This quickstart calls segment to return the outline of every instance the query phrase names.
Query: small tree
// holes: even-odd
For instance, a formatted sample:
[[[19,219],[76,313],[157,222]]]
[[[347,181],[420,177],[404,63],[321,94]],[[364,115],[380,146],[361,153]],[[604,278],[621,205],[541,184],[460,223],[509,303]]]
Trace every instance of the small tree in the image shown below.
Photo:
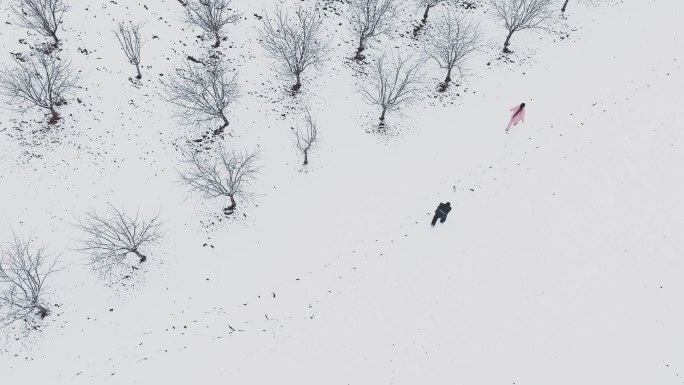
[[[308,165],[308,153],[313,150],[316,143],[317,145],[318,126],[313,120],[307,108],[304,128],[298,127],[294,132],[297,148],[301,151],[304,156],[303,166]]]
[[[223,125],[213,131],[215,135],[221,134],[229,122],[225,114],[225,109],[236,100],[239,94],[239,89],[236,82],[237,74],[229,74],[228,67],[223,58],[217,58],[201,65],[186,62],[186,67],[177,70],[168,82],[164,83],[167,91],[167,101],[181,108],[177,116],[188,122],[200,123],[219,119],[223,120]]]
[[[391,26],[391,22],[396,18],[396,12],[399,0],[351,0],[350,4],[351,10],[348,20],[351,24],[351,28],[359,43],[354,59],[359,60],[365,59],[361,52],[366,48],[367,40],[389,32]]]
[[[144,219],[137,211],[134,216],[130,216],[110,205],[107,214],[101,215],[94,210],[84,214],[84,219],[79,221],[75,226],[84,232],[86,237],[81,241],[82,245],[79,251],[89,254],[91,267],[103,277],[110,276],[115,269],[125,264],[126,257],[132,253],[139,258],[139,263],[147,261],[147,256],[141,253],[141,249],[153,245],[161,239],[160,222],[156,216],[149,220]]]
[[[185,153],[184,161],[187,165],[186,169],[179,172],[182,183],[186,185],[192,190],[196,191],[208,198],[227,197],[230,201],[230,205],[223,210],[228,215],[233,213],[237,206],[236,198],[248,196],[247,186],[254,180],[259,169],[256,164],[258,157],[258,152],[250,152],[241,153],[233,151],[228,153],[220,144],[210,155],[198,152]]]
[[[15,101],[28,103],[50,111],[52,115],[48,123],[53,124],[59,120],[59,115],[55,108],[65,103],[64,97],[75,87],[78,77],[72,69],[69,60],[61,60],[53,55],[40,54],[36,57],[30,57],[25,61],[15,60],[16,64],[13,68],[6,68],[0,71],[0,92],[12,102]]]
[[[276,9],[272,17],[267,16],[263,18],[263,26],[260,32],[261,43],[269,56],[281,62],[286,73],[293,75],[296,79],[296,83],[291,87],[294,92],[298,91],[301,86],[301,75],[308,67],[319,65],[324,58],[328,51],[328,42],[322,38],[323,16],[318,10],[306,11],[300,7],[296,10],[294,18],[290,18],[281,6]]]
[[[142,76],[140,69],[141,47],[144,42],[141,39],[140,34],[141,24],[133,24],[132,22],[127,25],[122,22],[118,22],[118,29],[115,33],[122,49],[130,63],[136,66],[137,74],[136,78],[141,80]]]
[[[34,320],[34,315],[38,315],[42,320],[50,313],[44,299],[46,292],[48,278],[56,271],[57,257],[47,255],[43,246],[33,247],[31,238],[21,239],[14,234],[13,241],[0,249],[0,326],[7,326],[22,319],[26,324],[31,324]]]
[[[206,33],[215,36],[215,44],[211,46],[215,48],[220,46],[221,37],[220,35],[223,28],[226,24],[236,23],[240,16],[239,14],[233,13],[231,8],[229,7],[232,0],[188,0],[183,4],[186,8],[186,22],[201,28]]]
[[[410,57],[403,58],[401,55],[392,55],[391,59],[388,59],[387,55],[384,55],[375,62],[370,74],[371,78],[369,83],[363,85],[361,91],[369,104],[375,105],[381,108],[380,124],[379,129],[384,128],[385,115],[387,111],[395,110],[415,97],[420,90],[421,80],[423,75],[421,71],[421,62]]]
[[[451,75],[454,67],[461,73],[462,65],[467,57],[479,48],[479,43],[480,33],[478,27],[472,22],[467,21],[453,12],[450,11],[443,14],[432,27],[428,30],[426,42],[426,50],[429,56],[437,62],[442,69],[446,69],[447,73],[445,80],[442,82],[439,89],[443,92],[447,89],[451,80]]]
[[[551,16],[551,0],[490,0],[497,18],[503,21],[508,34],[504,43],[503,51],[507,53],[511,51],[508,48],[511,36],[514,32],[531,28],[536,28]]]
[[[63,15],[69,8],[63,0],[21,0],[10,6],[11,10],[17,18],[17,23],[22,26],[30,29],[44,36],[53,38],[54,42],[54,47],[57,47],[59,40],[57,36],[57,31],[62,21]]]

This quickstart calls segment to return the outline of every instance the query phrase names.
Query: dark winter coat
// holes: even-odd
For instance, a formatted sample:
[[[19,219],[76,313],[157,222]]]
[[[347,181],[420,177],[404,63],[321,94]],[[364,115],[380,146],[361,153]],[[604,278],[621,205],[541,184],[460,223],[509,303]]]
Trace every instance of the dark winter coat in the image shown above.
[[[436,214],[440,214],[445,216],[451,211],[451,207],[450,204],[440,203],[437,209],[436,210]]]

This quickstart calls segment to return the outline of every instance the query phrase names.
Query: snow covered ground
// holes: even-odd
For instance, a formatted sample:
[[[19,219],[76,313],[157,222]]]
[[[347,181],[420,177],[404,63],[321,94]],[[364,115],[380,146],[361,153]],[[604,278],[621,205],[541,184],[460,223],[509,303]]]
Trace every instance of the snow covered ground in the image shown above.
[[[292,79],[276,76],[257,41],[258,18],[276,2],[264,0],[234,0],[244,17],[228,30],[220,49],[238,72],[242,96],[229,114],[233,136],[225,136],[226,147],[261,150],[261,168],[253,202],[241,202],[235,218],[225,219],[220,212],[227,202],[190,195],[177,181],[181,147],[202,131],[177,123],[159,82],[189,55],[200,58],[211,43],[182,22],[182,7],[177,0],[123,1],[74,0],[65,18],[61,56],[70,59],[82,72],[81,87],[62,110],[63,121],[46,131],[42,111],[0,111],[0,240],[9,240],[12,232],[31,234],[61,256],[64,269],[54,276],[50,296],[52,314],[27,338],[2,337],[0,376],[3,384],[297,383],[302,384],[684,384],[684,260],[684,182],[681,111],[684,47],[680,25],[684,3],[676,0],[606,1],[596,7],[570,3],[565,19],[556,15],[550,30],[517,32],[507,61],[498,53],[506,32],[483,7],[465,12],[481,22],[488,42],[484,51],[469,61],[469,76],[445,96],[433,91],[445,74],[430,63],[426,95],[404,110],[388,115],[389,133],[372,132],[380,112],[365,103],[357,89],[364,80],[351,60],[355,45],[342,17],[329,10],[326,26],[336,48],[321,70],[304,76],[302,93],[294,98],[286,93]],[[166,236],[159,246],[145,250],[150,259],[128,278],[105,285],[89,269],[75,241],[81,236],[71,224],[86,210],[110,204],[151,215],[159,212]],[[112,34],[117,20],[146,21],[142,87],[127,80],[136,70],[127,63]],[[304,104],[320,124],[322,141],[305,171],[292,141],[292,127],[300,123]],[[4,0],[0,20],[0,62],[46,39],[12,25]],[[383,38],[371,45],[417,49],[418,44],[407,36],[422,11],[407,6],[394,39]],[[527,102],[527,121],[504,134],[509,106]],[[453,209],[446,223],[430,228],[431,213],[440,201],[451,201]],[[369,61],[380,53],[370,48]]]

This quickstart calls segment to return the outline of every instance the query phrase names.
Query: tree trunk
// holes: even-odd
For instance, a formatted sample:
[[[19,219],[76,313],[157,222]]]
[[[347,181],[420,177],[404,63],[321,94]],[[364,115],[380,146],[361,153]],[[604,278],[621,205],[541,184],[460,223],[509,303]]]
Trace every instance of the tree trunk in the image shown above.
[[[427,22],[427,18],[428,18],[429,11],[431,7],[430,5],[426,5],[426,8],[421,22],[424,24]]]
[[[50,106],[51,117],[50,118],[48,122],[50,125],[55,124],[56,124],[59,119],[59,115],[57,111],[55,110],[53,106]]]
[[[382,111],[382,113],[380,117],[379,129],[381,130],[384,129],[385,125],[385,120],[386,108],[383,108]]]
[[[561,9],[561,12],[565,12],[567,5],[569,0],[565,0],[563,5]]]
[[[44,319],[49,313],[48,309],[40,305],[36,305],[36,308],[41,319]]]
[[[137,76],[136,77],[138,80],[142,78],[141,72],[140,69],[139,64],[136,63]]]
[[[503,51],[506,52],[510,52],[510,50],[508,48],[510,40],[511,37],[514,31],[512,29],[507,36],[506,41],[505,39]]]
[[[305,150],[304,153],[304,161],[303,165],[305,165],[305,167],[308,163],[308,150]]]
[[[131,252],[132,252],[139,258],[139,262],[142,263],[146,261],[147,257],[136,250],[132,250]]]
[[[224,209],[224,214],[228,215],[232,214],[236,207],[236,201],[235,201],[233,196],[231,195],[229,195],[229,197],[231,201],[231,205],[225,208]]]
[[[451,80],[450,73],[451,75],[452,68],[448,68],[447,76],[446,77],[444,81],[439,85],[438,90],[440,92],[445,92],[447,89]]]
[[[215,32],[215,38],[216,40],[214,45],[211,46],[214,48],[218,48],[220,45],[220,37],[218,33],[219,32]]]
[[[360,38],[359,45],[357,48],[356,55],[355,53],[354,59],[357,60],[361,60],[365,57],[360,53],[365,49],[364,44],[364,39],[362,38]]]
[[[221,114],[221,117],[223,121],[224,122],[222,126],[214,130],[213,134],[216,135],[223,133],[224,129],[229,125],[229,121],[227,119],[224,114]]]
[[[296,79],[296,84],[291,87],[292,91],[296,92],[301,88],[301,84],[300,75],[298,72],[296,75],[295,73]]]
[[[59,40],[56,34],[57,33],[52,33],[51,36],[53,37],[54,41],[54,43],[53,45],[56,49],[58,46]]]

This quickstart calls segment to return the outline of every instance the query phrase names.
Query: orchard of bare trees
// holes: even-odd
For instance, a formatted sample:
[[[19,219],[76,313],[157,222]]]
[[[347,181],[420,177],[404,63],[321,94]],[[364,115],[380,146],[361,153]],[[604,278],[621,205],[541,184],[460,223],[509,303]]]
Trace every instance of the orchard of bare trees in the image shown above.
[[[259,104],[249,106],[268,116],[285,99],[289,110],[277,110],[284,121],[288,116],[304,117],[281,137],[293,141],[302,164],[317,163],[322,150],[320,132],[329,133],[324,113],[311,109],[345,109],[346,105],[327,106],[314,91],[315,69],[334,67],[323,79],[326,93],[340,92],[338,78],[350,70],[351,98],[368,103],[379,121],[377,132],[386,132],[388,114],[418,104],[424,97],[448,99],[452,80],[463,77],[475,54],[503,57],[515,57],[509,48],[514,33],[528,29],[540,28],[551,22],[555,4],[552,0],[483,0],[488,12],[506,32],[502,51],[488,48],[486,32],[477,16],[448,0],[345,0],[335,14],[313,2],[296,2],[296,6],[288,9],[284,2],[267,10],[248,11],[250,3],[227,0],[174,0],[176,17],[181,14],[188,29],[201,30],[200,61],[191,56],[191,43],[181,40],[165,53],[155,52],[157,41],[176,39],[172,27],[166,36],[153,29],[152,20],[132,22],[110,17],[106,43],[115,47],[118,60],[125,56],[130,65],[119,64],[140,80],[145,72],[145,83],[160,85],[160,93],[150,92],[146,104],[159,99],[180,122],[211,130],[211,144],[192,145],[180,140],[180,155],[168,169],[176,171],[177,182],[190,192],[222,202],[225,216],[248,209],[256,192],[263,151],[248,150],[222,135],[232,121],[241,122],[237,102],[257,93]],[[44,112],[40,118],[53,128],[71,121],[65,110],[77,91],[96,99],[96,92],[128,92],[99,88],[102,84],[90,83],[90,89],[82,84],[85,77],[110,70],[97,54],[84,61],[93,67],[82,70],[70,61],[65,52],[85,52],[71,38],[80,32],[62,28],[65,14],[78,5],[77,0],[13,0],[9,6],[12,22],[30,37],[36,34],[52,40],[50,46],[31,46],[27,53],[12,53],[15,59],[0,68],[0,94],[14,109]],[[81,234],[76,250],[86,256],[87,265],[102,278],[110,277],[127,268],[138,268],[143,262],[166,257],[156,249],[164,239],[160,218],[109,206],[103,211],[91,210],[79,216],[73,226]],[[61,256],[50,254],[32,239],[14,235],[11,241],[0,246],[0,328],[20,321],[31,325],[50,314],[49,289]],[[277,73],[288,78],[290,92],[274,95],[259,64],[264,56],[272,60]],[[255,35],[246,42],[263,49],[221,46],[222,40],[250,30]],[[409,22],[415,20],[417,8],[422,16],[411,37]],[[170,66],[156,69],[158,57],[164,57]],[[560,0],[560,12],[565,12],[570,0]],[[253,120],[246,129],[256,131],[262,129]],[[159,131],[178,132],[174,124]],[[144,88],[130,77],[136,91]],[[179,64],[177,57],[188,58]],[[126,101],[140,96],[125,96]],[[209,47],[206,36],[214,43]]]

